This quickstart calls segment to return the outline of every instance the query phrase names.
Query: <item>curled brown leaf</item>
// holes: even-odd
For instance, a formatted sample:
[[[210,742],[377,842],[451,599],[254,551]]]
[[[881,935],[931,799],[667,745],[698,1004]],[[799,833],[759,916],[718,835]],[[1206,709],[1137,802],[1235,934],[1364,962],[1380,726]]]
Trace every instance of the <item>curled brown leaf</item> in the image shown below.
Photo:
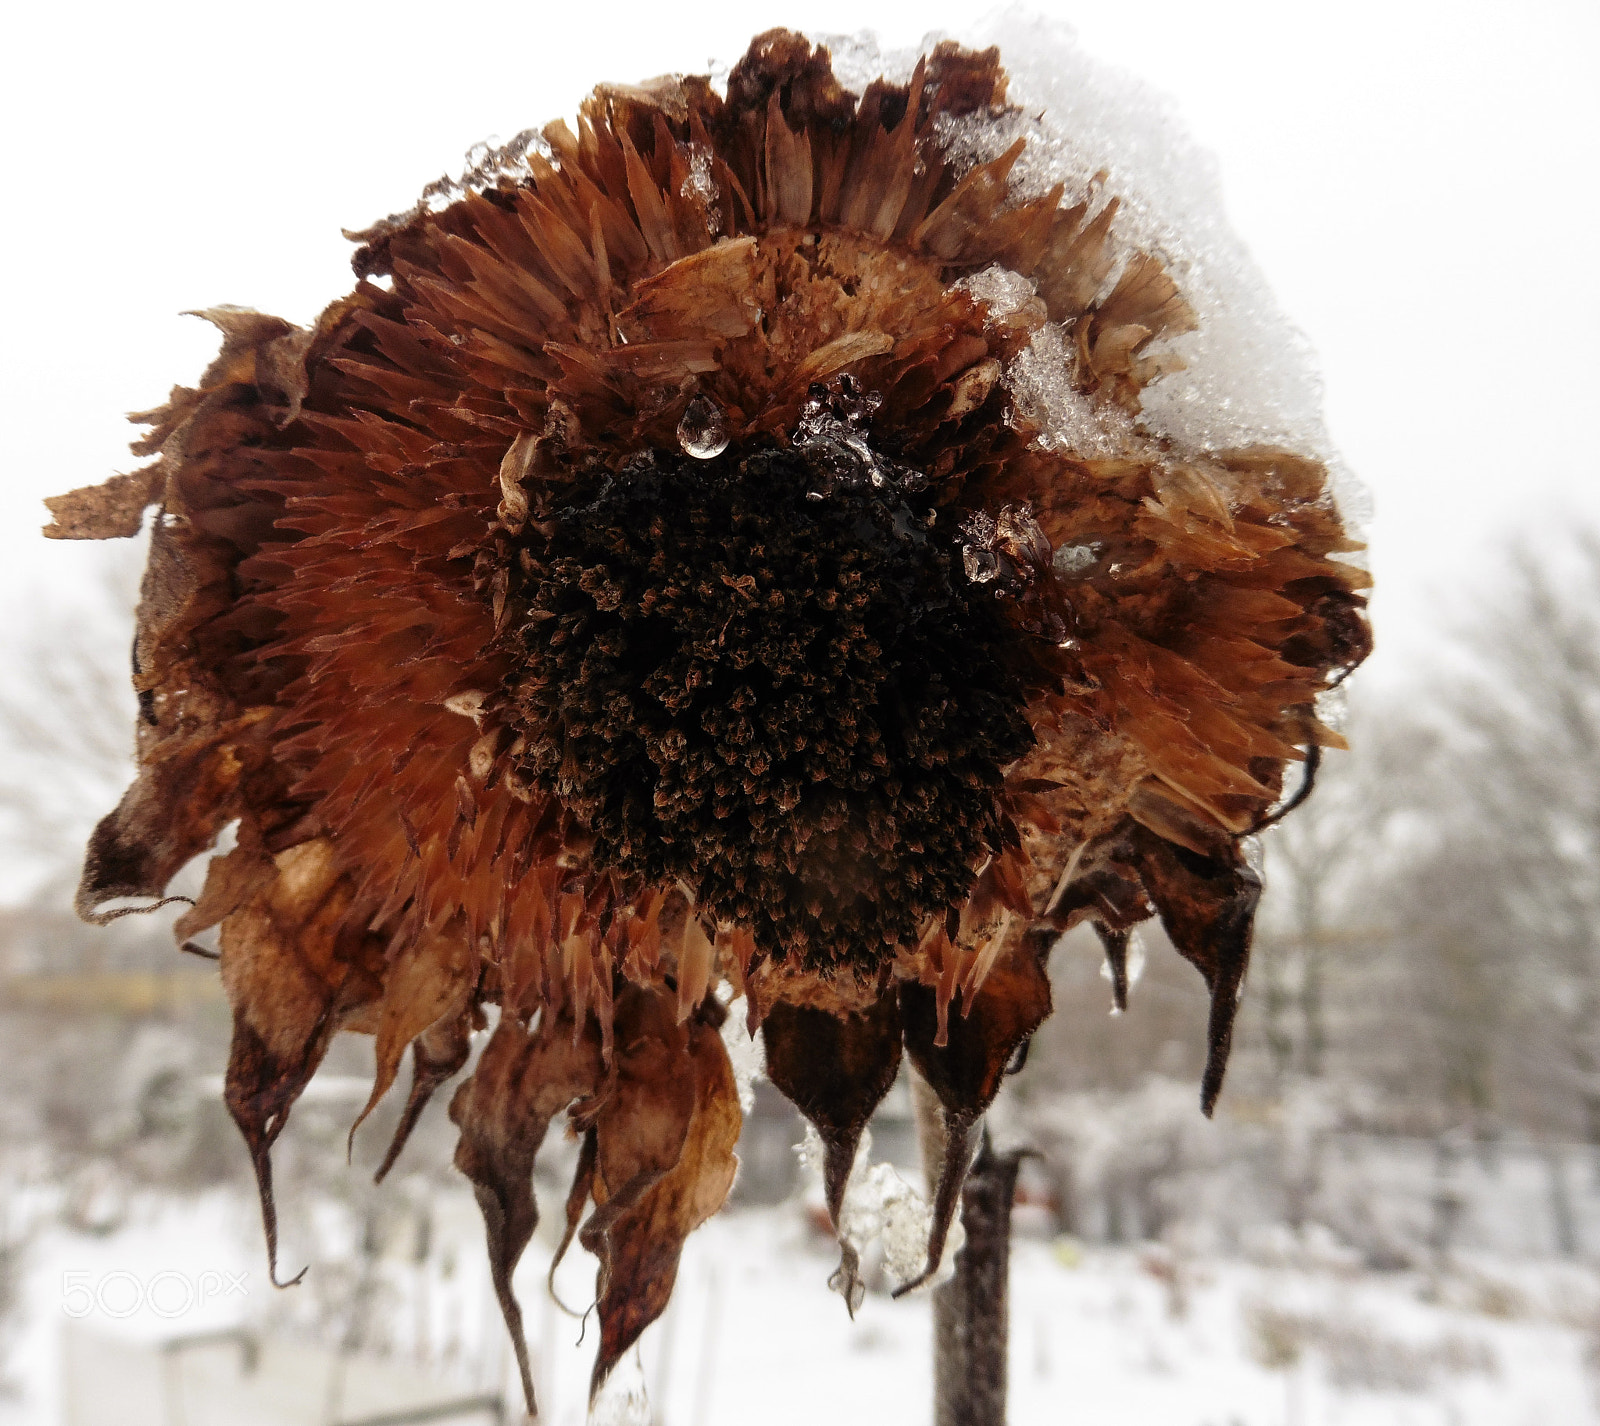
[[[677,1161],[608,1223],[603,1240],[593,1245],[601,1258],[599,1281],[600,1348],[591,1379],[591,1400],[623,1353],[664,1310],[673,1287],[684,1242],[690,1233],[720,1208],[733,1183],[738,1163],[734,1151],[742,1124],[737,1087],[719,1031],[698,1017],[690,1022],[685,1059],[676,1072],[692,1086],[692,1113]]]
[[[465,1066],[470,1053],[471,1034],[480,1013],[475,1005],[469,1003],[456,1017],[441,1019],[418,1036],[412,1045],[413,1079],[407,1100],[383,1160],[375,1174],[375,1182],[382,1182],[398,1158],[433,1094]]]
[[[1141,877],[1175,948],[1203,974],[1210,996],[1207,1061],[1202,1079],[1201,1105],[1207,1117],[1213,1113],[1228,1063],[1234,1019],[1249,959],[1254,917],[1262,889],[1260,877],[1246,863],[1236,844],[1220,855],[1203,856],[1140,828],[1134,839]]]
[[[577,1098],[595,1093],[602,1076],[599,1030],[592,1017],[575,1027],[570,1010],[559,1014],[546,1009],[532,1033],[511,1016],[503,1016],[469,1080],[458,1089],[449,1113],[462,1132],[455,1155],[456,1166],[471,1182],[484,1219],[493,1285],[514,1347],[529,1414],[537,1415],[521,1309],[512,1287],[513,1272],[536,1227],[539,1216],[532,1181],[534,1162],[552,1118]]]
[[[249,1148],[257,1181],[272,1280],[276,1282],[277,1231],[270,1154],[294,1103],[317,1069],[335,1033],[375,1001],[379,992],[377,948],[372,939],[346,924],[351,892],[335,864],[329,843],[318,840],[282,852],[265,867],[242,878],[254,891],[222,920],[220,970],[233,1013],[234,1029],[225,1081],[225,1101]],[[219,870],[219,882],[228,882],[237,871]]]

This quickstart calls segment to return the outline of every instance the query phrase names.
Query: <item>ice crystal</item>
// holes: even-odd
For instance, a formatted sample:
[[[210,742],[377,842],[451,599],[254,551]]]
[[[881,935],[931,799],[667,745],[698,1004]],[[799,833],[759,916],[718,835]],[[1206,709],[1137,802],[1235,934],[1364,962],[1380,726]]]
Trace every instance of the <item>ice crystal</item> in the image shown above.
[[[1036,286],[1031,280],[999,264],[991,265],[958,281],[955,285],[958,289],[967,292],[976,300],[987,304],[990,321],[1000,321],[1021,311],[1036,297]]]
[[[1050,323],[1041,328],[1008,370],[1006,381],[1020,415],[1040,428],[1039,444],[1048,449],[1089,457],[1111,457],[1125,452],[1134,438],[1134,420],[1118,406],[1093,398],[1080,389],[1073,378],[1074,364],[1068,332],[1062,324]]]

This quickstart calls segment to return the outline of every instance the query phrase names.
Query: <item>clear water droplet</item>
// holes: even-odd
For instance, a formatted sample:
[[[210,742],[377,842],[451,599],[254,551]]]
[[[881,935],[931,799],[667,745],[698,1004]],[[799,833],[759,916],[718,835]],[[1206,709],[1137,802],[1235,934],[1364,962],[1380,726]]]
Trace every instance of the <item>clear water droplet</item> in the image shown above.
[[[701,394],[689,402],[677,429],[680,446],[686,454],[701,460],[713,459],[724,451],[729,443],[727,424],[721,408],[709,397]]]

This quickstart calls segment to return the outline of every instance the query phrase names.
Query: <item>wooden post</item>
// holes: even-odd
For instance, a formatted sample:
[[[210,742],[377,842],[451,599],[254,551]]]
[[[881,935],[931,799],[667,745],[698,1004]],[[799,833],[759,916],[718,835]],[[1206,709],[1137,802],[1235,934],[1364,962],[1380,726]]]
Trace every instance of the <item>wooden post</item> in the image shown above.
[[[934,1426],[1006,1426],[1009,1261],[1012,1208],[1019,1165],[1028,1150],[995,1155],[985,1127],[980,1150],[969,1171],[962,1195],[962,1220],[967,1238],[955,1258],[955,1277],[933,1291],[934,1333]],[[944,1153],[943,1119],[938,1100],[929,1086],[912,1069],[911,1082],[922,1160],[930,1188],[937,1180]]]
[[[935,1426],[1006,1426],[1010,1231],[1013,1201],[1022,1151],[995,1155],[985,1129],[980,1151],[970,1170],[963,1191],[963,1223],[967,1239],[955,1259],[955,1277],[934,1291]]]

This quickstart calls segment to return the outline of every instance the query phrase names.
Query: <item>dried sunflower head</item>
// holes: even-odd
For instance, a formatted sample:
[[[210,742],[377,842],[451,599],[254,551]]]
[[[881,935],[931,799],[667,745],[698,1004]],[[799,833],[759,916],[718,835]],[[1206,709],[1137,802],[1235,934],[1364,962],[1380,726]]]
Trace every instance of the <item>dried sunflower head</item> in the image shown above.
[[[488,1226],[495,1280],[527,1374],[510,1275],[535,1226],[531,1163],[551,1120],[565,1112],[584,1140],[567,1222],[601,1258],[599,1380],[666,1303],[683,1240],[726,1196],[740,1119],[715,988],[743,993],[772,1078],[822,1134],[834,1212],[863,1127],[907,1053],[943,1102],[949,1134],[927,1261],[938,1263],[977,1125],[1013,1055],[1051,1008],[1043,955],[1061,930],[1093,921],[1116,966],[1132,925],[1155,914],[1212,990],[1206,1110],[1219,1090],[1259,885],[1239,846],[1280,799],[1285,766],[1332,741],[1313,704],[1367,652],[1363,583],[1320,462],[1282,448],[1190,450],[1140,426],[1142,392],[1177,364],[1167,346],[1196,316],[1158,256],[1118,245],[1115,200],[1011,188],[1028,136],[984,161],[961,162],[951,138],[963,121],[1010,116],[999,55],[940,44],[905,82],[841,88],[826,51],[781,30],[758,37],[720,95],[703,77],[597,89],[577,120],[528,136],[359,238],[356,287],[306,331],[251,311],[213,310],[224,348],[201,382],[146,416],[145,470],[52,502],[58,537],[131,535],[157,504],[135,654],[140,775],[89,846],[79,910],[101,919],[116,898],[150,898],[236,819],[237,849],[215,859],[179,937],[218,924],[235,1029],[225,1094],[252,1152],[273,1242],[269,1149],[336,1032],[376,1035],[375,1104],[412,1048],[414,1085],[386,1170],[433,1090],[460,1071],[491,1003],[499,1021],[450,1110]],[[1078,443],[1046,429],[1026,391],[1044,380],[1071,394],[1097,434]]]

